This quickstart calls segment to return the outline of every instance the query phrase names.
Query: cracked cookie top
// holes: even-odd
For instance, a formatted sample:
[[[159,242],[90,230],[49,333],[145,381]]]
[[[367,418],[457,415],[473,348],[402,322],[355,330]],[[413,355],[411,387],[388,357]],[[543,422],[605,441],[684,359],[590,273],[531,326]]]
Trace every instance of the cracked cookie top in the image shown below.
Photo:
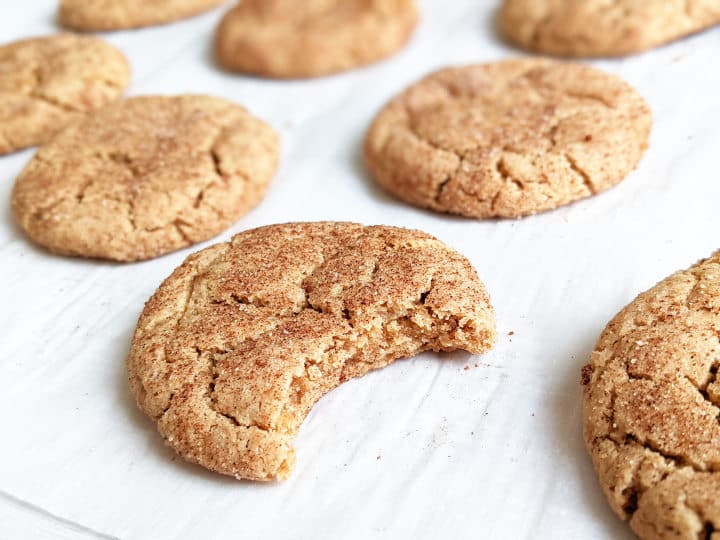
[[[51,36],[27,39],[0,46],[0,155],[45,142],[66,125],[86,113],[116,100],[122,93],[129,81],[130,71],[127,61],[121,52],[109,44],[95,37],[66,34],[59,34]]]
[[[406,43],[417,23],[418,13],[413,0],[279,0],[244,0],[225,15],[217,31],[215,46],[218,60],[226,69],[278,78],[294,78],[315,77],[347,70],[380,60],[394,53]]]
[[[689,269],[675,274],[637,298],[611,321],[601,336],[588,364],[583,370],[585,440],[603,488],[614,511],[624,519],[629,519],[633,529],[644,539],[687,538],[715,539],[720,530],[720,360],[720,252]]]
[[[291,442],[311,407],[321,396],[344,381],[424,350],[447,351],[462,349],[481,354],[495,342],[494,314],[484,287],[468,260],[428,234],[399,228],[328,222],[274,225],[239,233],[229,242],[212,246],[189,257],[162,285],[146,305],[137,326],[128,360],[129,383],[141,409],[154,419],[167,443],[186,459],[223,474],[255,480],[283,479],[289,475],[296,458]]]
[[[502,33],[511,41],[522,47],[548,54],[577,57],[620,56],[631,54],[655,47],[720,23],[720,1],[711,0],[505,0],[499,14],[499,22]]]
[[[652,119],[649,107],[633,88],[616,77],[584,65],[537,59],[517,59],[488,64],[444,69],[427,76],[394,99],[382,110],[371,126],[365,141],[366,164],[379,184],[399,198],[420,207],[477,218],[519,217],[551,209],[600,192],[620,182],[637,164],[647,146]]]
[[[51,250],[62,254],[130,261],[150,258],[211,238],[228,227],[262,199],[278,163],[278,139],[271,128],[234,103],[208,96],[135,97],[107,107],[70,126],[41,148],[18,177],[12,195],[12,208],[17,221],[32,239]]]
[[[99,31],[134,28],[162,24],[189,17],[223,4],[227,0],[121,0],[61,0],[58,15],[59,22],[65,27],[84,31]]]

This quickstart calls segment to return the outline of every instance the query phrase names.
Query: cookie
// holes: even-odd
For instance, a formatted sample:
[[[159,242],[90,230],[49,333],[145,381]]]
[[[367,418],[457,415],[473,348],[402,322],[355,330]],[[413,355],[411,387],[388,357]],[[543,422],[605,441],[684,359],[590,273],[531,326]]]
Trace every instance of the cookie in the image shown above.
[[[102,40],[88,36],[80,36],[66,33],[17,41],[0,47],[0,155],[45,142],[66,125],[89,111],[103,106],[118,99],[129,82],[130,70],[127,61],[121,52]]]
[[[499,24],[501,31],[508,40],[524,48],[548,54],[572,57],[622,56],[635,53],[661,45],[720,23],[720,2],[713,0],[617,0],[610,2],[603,0],[505,0],[499,14]]]
[[[135,332],[128,360],[129,383],[141,409],[156,421],[164,440],[186,460],[239,479],[274,480],[287,478],[296,463],[292,440],[312,406],[324,394],[345,381],[424,350],[447,351],[462,349],[478,354],[490,349],[495,339],[494,314],[484,287],[467,259],[426,233],[393,227],[321,222],[274,225],[239,233],[229,242],[215,245],[188,257],[160,287],[146,305]]]
[[[351,69],[380,60],[396,52],[407,42],[418,20],[418,14],[413,0],[305,0],[301,2],[294,0],[244,0],[224,16],[216,34],[216,55],[220,64],[229,70],[277,78],[302,78],[322,76]]]
[[[12,207],[16,220],[34,241],[60,254],[128,261],[151,258],[211,238],[227,228],[262,199],[278,163],[278,140],[272,129],[236,104],[209,96],[157,97],[134,98],[107,107],[66,128],[48,144],[42,146],[17,179],[12,195]]]
[[[720,535],[720,379],[720,256],[719,252],[687,270],[675,274],[639,296],[613,319],[600,337],[589,363],[583,370],[584,398],[584,437],[602,487],[614,511],[631,525],[642,539],[699,538],[716,540]]]
[[[365,158],[367,166],[379,184],[396,197],[419,207],[476,218],[518,217],[548,210],[599,193],[620,182],[638,163],[647,146],[652,120],[650,108],[633,88],[616,77],[584,65],[537,59],[515,59],[488,64],[443,69],[426,77],[393,99],[380,113],[372,124],[365,141]]]
[[[111,0],[61,0],[59,8],[58,17],[60,24],[68,28],[83,31],[105,31],[136,28],[167,23],[196,15],[225,3],[226,0],[127,0],[120,1]]]

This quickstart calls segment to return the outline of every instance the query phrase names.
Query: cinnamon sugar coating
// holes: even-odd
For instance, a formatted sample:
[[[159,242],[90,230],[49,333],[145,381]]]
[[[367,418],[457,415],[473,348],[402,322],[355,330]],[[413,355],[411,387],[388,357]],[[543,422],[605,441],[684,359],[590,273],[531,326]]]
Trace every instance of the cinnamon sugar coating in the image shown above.
[[[487,293],[468,260],[426,233],[390,227],[323,222],[274,225],[240,233],[227,243],[218,244],[190,256],[162,285],[146,305],[139,321],[128,360],[129,383],[141,409],[155,420],[163,437],[183,458],[223,474],[254,480],[287,479],[296,461],[292,441],[310,408],[324,394],[345,381],[424,350],[449,351],[462,348],[478,355],[492,347],[496,336],[493,312]]]
[[[720,360],[720,254],[716,254],[687,270],[674,274],[638,297],[611,321],[601,336],[584,371],[584,436],[602,487],[614,511],[628,521],[638,535],[647,540],[686,538],[716,539],[720,532]]]

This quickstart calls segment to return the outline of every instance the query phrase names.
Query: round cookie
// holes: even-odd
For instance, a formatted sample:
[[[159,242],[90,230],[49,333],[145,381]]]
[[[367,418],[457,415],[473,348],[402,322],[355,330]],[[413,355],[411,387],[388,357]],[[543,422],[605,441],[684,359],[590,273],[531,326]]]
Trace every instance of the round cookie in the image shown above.
[[[511,41],[524,48],[548,54],[576,57],[621,56],[635,53],[661,45],[720,23],[720,2],[712,0],[617,0],[610,2],[603,0],[505,0],[499,14],[499,23],[502,33]]]
[[[447,351],[462,349],[479,354],[493,346],[496,334],[493,310],[484,287],[468,260],[428,234],[399,228],[323,222],[274,225],[239,233],[230,242],[215,245],[188,257],[160,287],[146,305],[137,326],[128,359],[129,384],[141,409],[155,420],[165,441],[185,459],[220,473],[253,480],[287,479],[296,461],[292,442],[307,413],[320,397],[343,382],[424,350]]]
[[[418,20],[418,14],[413,0],[305,0],[301,2],[294,0],[244,0],[224,16],[216,34],[216,54],[220,64],[229,70],[278,78],[301,78],[321,76],[351,69],[380,60],[394,53],[407,42]]]
[[[584,398],[583,402],[584,436],[602,487],[614,511],[631,525],[640,537],[647,540],[687,538],[716,539],[720,533],[720,380],[720,256],[720,252],[687,270],[675,274],[639,296],[611,321],[601,336],[587,366],[583,367]]]
[[[223,4],[227,0],[123,0],[61,0],[59,8],[58,18],[61,25],[72,29],[84,31],[106,31],[122,29],[129,29],[162,24],[193,16]]]
[[[18,177],[12,195],[12,209],[17,221],[33,240],[57,253],[129,261],[151,258],[208,239],[224,230],[253,207],[262,199],[278,163],[278,142],[274,131],[237,104],[209,96],[157,97],[134,98],[107,107],[70,126],[41,148]]]
[[[129,82],[130,70],[127,61],[121,52],[109,44],[95,37],[81,36],[66,33],[23,40],[0,46],[0,155],[45,142],[62,128],[85,113],[114,101],[120,96]]]
[[[633,88],[618,78],[584,65],[537,59],[515,59],[488,64],[443,69],[426,77],[403,92],[383,109],[372,124],[365,141],[365,158],[367,166],[379,184],[395,196],[419,207],[476,218],[519,217],[551,209],[603,191],[621,181],[637,164],[647,146],[652,120],[650,108]]]

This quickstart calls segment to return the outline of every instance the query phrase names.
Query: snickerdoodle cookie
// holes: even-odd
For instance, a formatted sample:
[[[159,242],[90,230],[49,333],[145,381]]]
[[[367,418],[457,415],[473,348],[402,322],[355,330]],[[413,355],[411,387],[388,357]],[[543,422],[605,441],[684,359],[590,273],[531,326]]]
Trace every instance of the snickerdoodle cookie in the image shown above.
[[[47,141],[61,128],[91,110],[98,108],[116,100],[122,93],[129,81],[130,71],[127,61],[121,52],[98,38],[65,33],[22,40],[0,46],[0,155]]]
[[[58,19],[63,26],[77,30],[86,31],[103,31],[135,28],[163,24],[190,17],[225,3],[228,0],[121,0],[61,0],[59,8]]]
[[[141,409],[156,421],[163,438],[185,459],[221,473],[254,480],[287,479],[296,461],[292,441],[312,405],[324,394],[343,382],[424,350],[447,351],[461,348],[477,354],[488,350],[495,341],[494,314],[484,287],[467,259],[426,233],[398,228],[327,222],[274,225],[240,233],[226,243],[215,245],[190,256],[161,286],[145,307],[136,330],[128,360],[129,383]]]
[[[716,0],[555,0],[505,0],[499,15],[499,21],[502,32],[508,39],[522,47],[548,54],[577,57],[620,56],[634,53],[649,49],[720,23],[720,3]]]
[[[647,146],[652,122],[651,111],[643,99],[631,86],[614,76],[584,65],[537,59],[515,59],[488,64],[444,69],[427,76],[394,99],[381,111],[368,132],[365,143],[365,162],[379,184],[395,196],[417,206],[476,218],[517,217],[548,210],[600,192],[620,182],[637,164]]]
[[[219,62],[229,70],[279,78],[300,78],[321,76],[350,69],[377,61],[391,55],[403,46],[409,38],[417,22],[418,14],[413,0],[305,0],[301,2],[294,0],[243,0],[223,18],[216,35],[216,52]]]
[[[642,539],[716,539],[720,533],[720,380],[720,252],[688,269],[675,274],[639,296],[609,323],[583,371],[585,440],[604,491],[614,511],[631,525]]]
[[[261,200],[278,164],[278,140],[273,130],[237,104],[209,96],[136,97],[110,106],[71,125],[39,150],[17,179],[12,196],[12,207],[16,219],[32,239],[51,250],[62,254],[130,261],[154,257],[208,239],[224,230]]]

